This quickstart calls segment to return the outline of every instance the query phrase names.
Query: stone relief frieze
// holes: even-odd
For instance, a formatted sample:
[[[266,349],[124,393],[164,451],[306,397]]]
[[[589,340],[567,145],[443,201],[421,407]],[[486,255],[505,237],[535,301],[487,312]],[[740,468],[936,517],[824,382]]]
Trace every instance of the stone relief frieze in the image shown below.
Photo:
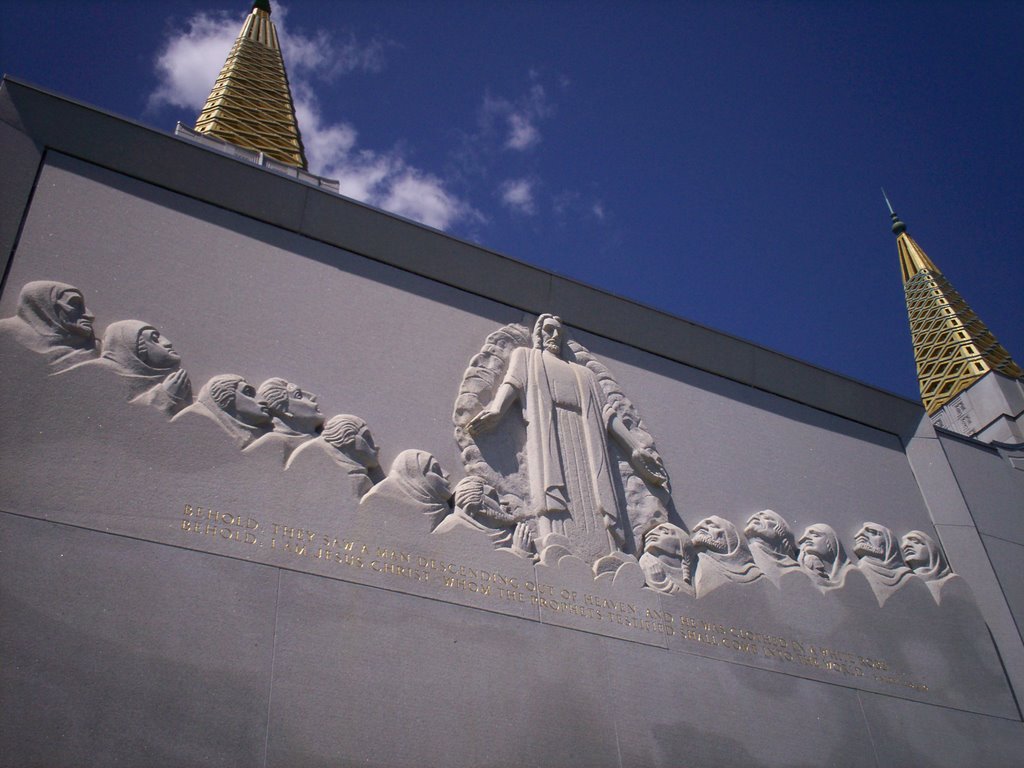
[[[470,475],[461,480],[455,487],[453,493],[454,511],[442,520],[434,530],[434,534],[442,534],[455,530],[468,530],[482,533],[498,548],[506,548],[518,556],[527,559],[534,559],[532,533],[524,521],[520,520],[509,509],[508,503],[500,500],[495,489],[478,476]]]
[[[797,542],[799,549],[798,561],[801,567],[811,578],[817,588],[822,591],[826,591],[842,587],[851,564],[842,543],[834,529],[828,525],[819,523],[807,527]]]
[[[331,464],[339,468],[349,476],[352,491],[356,498],[362,498],[373,486],[374,478],[379,472],[379,451],[368,426],[362,418],[348,414],[340,414],[330,418],[323,426],[318,437],[295,435],[301,442],[287,457],[284,469],[290,469],[323,460],[325,456]],[[248,448],[247,452],[255,448],[258,443],[272,437],[273,433],[261,438]],[[310,423],[316,420],[310,416]]]
[[[418,518],[427,532],[432,532],[451,511],[449,504],[452,494],[449,476],[431,453],[421,450],[409,449],[403,451],[396,456],[386,477],[363,496],[360,502],[360,511],[370,514],[377,508],[397,505],[411,510],[410,525]]]
[[[463,374],[454,410],[455,434],[466,474],[455,486],[434,455],[424,450],[399,450],[385,476],[380,467],[379,449],[364,419],[344,413],[325,420],[316,394],[282,377],[269,378],[256,389],[240,374],[213,375],[193,398],[190,377],[170,340],[151,324],[136,319],[110,322],[98,343],[81,289],[57,281],[32,281],[21,289],[16,316],[0,320],[0,344],[40,355],[55,382],[96,370],[119,381],[128,401],[152,406],[176,422],[211,422],[246,455],[268,454],[283,471],[309,477],[329,472],[345,478],[362,516],[384,509],[405,509],[409,527],[424,534],[478,536],[492,547],[546,567],[585,568],[596,579],[611,577],[628,584],[634,578],[650,591],[699,600],[720,589],[765,581],[784,591],[790,574],[803,578],[821,594],[842,590],[852,570],[862,574],[880,606],[908,582],[925,584],[938,604],[945,585],[955,578],[936,539],[921,530],[909,531],[901,540],[886,526],[867,521],[854,536],[852,561],[834,527],[822,522],[807,527],[798,540],[783,515],[768,509],[749,514],[742,528],[720,515],[706,516],[689,531],[677,513],[667,471],[648,428],[607,367],[567,334],[559,317],[542,313],[532,327],[508,324],[490,334]]]
[[[952,571],[941,548],[933,538],[923,531],[914,530],[909,532],[901,539],[900,548],[905,564],[912,570],[914,574],[924,580],[937,602],[941,602],[942,589],[946,583],[959,578]]]
[[[199,419],[206,419],[219,425],[233,440],[239,448],[243,448],[272,429],[272,418],[267,402],[258,399],[256,389],[239,374],[221,374],[211,378],[200,390],[195,402],[174,416],[171,422]]]
[[[107,326],[102,339],[100,356],[77,364],[58,373],[71,376],[90,368],[105,370],[119,377],[131,402],[154,407],[170,417],[193,404],[192,385],[187,370],[183,368],[180,356],[169,339],[153,326],[138,320],[115,321]]]
[[[750,516],[747,521],[744,530],[754,562],[766,577],[777,584],[783,574],[799,568],[799,564],[796,559],[797,552],[795,538],[787,522],[777,513],[771,510],[762,510]]]
[[[859,558],[857,566],[866,577],[881,605],[913,574],[903,560],[898,539],[889,528],[874,522],[865,522],[854,538],[854,552]]]
[[[697,596],[702,597],[727,584],[748,584],[762,578],[763,574],[755,563],[748,544],[733,523],[719,516],[710,516],[696,523],[693,530],[693,541],[698,553],[697,573],[695,586]]]
[[[272,431],[256,439],[244,449],[247,453],[268,452],[280,457],[282,463],[286,462],[292,453],[304,443],[317,436],[324,427],[324,417],[320,409],[316,395],[280,377],[273,377],[260,384],[256,391],[257,399],[266,403],[272,419]]]
[[[75,287],[61,282],[40,280],[26,283],[21,290],[15,316],[0,319],[0,350],[5,351],[17,347],[39,354],[55,373],[97,356],[97,345],[93,327],[95,318],[87,309],[82,291]]]
[[[646,586],[654,590],[668,594],[683,594],[691,597],[695,595],[694,574],[697,561],[697,551],[688,533],[680,527],[669,523],[661,523],[650,529],[645,535],[643,552],[639,559],[639,564],[644,576]]]

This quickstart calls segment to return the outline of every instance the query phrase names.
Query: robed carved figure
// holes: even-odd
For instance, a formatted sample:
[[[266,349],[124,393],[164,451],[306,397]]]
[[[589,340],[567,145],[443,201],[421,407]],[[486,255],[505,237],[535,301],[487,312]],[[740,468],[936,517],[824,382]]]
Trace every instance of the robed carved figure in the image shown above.
[[[21,290],[16,316],[0,319],[0,348],[11,343],[42,355],[55,373],[97,356],[94,328],[94,316],[86,307],[82,292],[74,286],[54,281],[33,281],[25,284]]]
[[[856,567],[863,571],[881,606],[898,589],[904,585],[913,572],[904,563],[898,540],[889,528],[874,522],[865,522],[855,536],[854,552],[860,559]]]
[[[901,540],[900,549],[905,563],[916,575],[925,580],[936,601],[941,602],[942,585],[956,577],[947,561],[941,546],[928,534],[919,530],[909,531]]]
[[[76,365],[61,373],[71,375],[76,371],[91,369],[107,370],[117,375],[123,384],[128,399],[135,403],[153,406],[171,417],[193,403],[191,382],[186,370],[181,367],[181,359],[169,339],[148,323],[137,320],[123,320],[112,323],[106,328],[103,338],[101,356]]]
[[[525,329],[510,325],[493,335],[466,372],[455,413],[456,432],[469,473],[480,474],[500,490],[521,498],[527,515],[535,524],[539,547],[543,547],[547,536],[554,533],[568,538],[570,551],[590,563],[610,553],[633,547],[634,528],[624,513],[624,479],[618,461],[613,463],[610,440],[621,450],[628,473],[639,475],[653,492],[667,493],[668,476],[651,438],[641,426],[638,416],[604,369],[580,345],[567,341],[560,318],[546,313],[540,316],[526,346]],[[519,404],[526,430],[518,468],[510,474],[526,480],[519,483],[488,465],[473,440],[495,429],[515,403]],[[662,520],[644,521],[645,527]]]

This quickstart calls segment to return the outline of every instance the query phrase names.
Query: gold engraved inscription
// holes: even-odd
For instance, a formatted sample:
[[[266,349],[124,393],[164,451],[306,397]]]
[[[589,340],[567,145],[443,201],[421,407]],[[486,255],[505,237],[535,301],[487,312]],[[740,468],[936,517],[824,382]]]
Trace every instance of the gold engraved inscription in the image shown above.
[[[801,666],[848,678],[870,678],[885,685],[907,688],[926,693],[930,688],[922,681],[909,679],[901,673],[893,671],[885,660],[861,655],[850,651],[813,644],[804,640],[758,632],[751,629],[720,624],[689,616],[679,616],[680,636],[686,642],[727,649],[736,655],[762,657],[789,665]]]
[[[259,545],[258,532],[261,525],[252,517],[232,514],[198,506],[186,504],[183,509],[183,516],[181,520],[181,529],[184,533],[204,537],[210,537],[222,541],[245,545]]]
[[[656,634],[679,639],[684,646],[724,649],[726,655],[752,660],[760,657],[777,665],[802,667],[849,679],[871,679],[883,685],[928,692],[929,688],[922,680],[912,680],[891,668],[887,661],[840,649],[818,645],[790,636],[786,637],[719,623],[696,616],[682,616],[591,593],[422,554],[276,522],[264,523],[249,514],[237,514],[185,503],[180,523],[182,534],[201,546],[229,547],[236,551],[253,547],[266,548],[283,556],[346,569],[358,569],[394,584],[396,579],[432,585],[441,590],[470,594],[480,601],[528,605],[579,621],[599,632],[601,623],[641,634]]]

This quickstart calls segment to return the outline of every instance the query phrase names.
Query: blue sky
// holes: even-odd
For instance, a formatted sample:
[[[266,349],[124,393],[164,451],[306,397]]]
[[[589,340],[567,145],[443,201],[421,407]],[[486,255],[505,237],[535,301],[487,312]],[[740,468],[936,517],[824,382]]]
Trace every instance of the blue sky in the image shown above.
[[[342,180],[342,191],[503,253],[908,397],[918,394],[895,245],[879,188],[884,185],[911,233],[1019,362],[1024,364],[1024,248],[1024,3],[585,2],[292,2],[273,4],[313,170]],[[191,124],[249,8],[246,2],[86,2],[0,2],[0,71],[168,132],[178,120]]]

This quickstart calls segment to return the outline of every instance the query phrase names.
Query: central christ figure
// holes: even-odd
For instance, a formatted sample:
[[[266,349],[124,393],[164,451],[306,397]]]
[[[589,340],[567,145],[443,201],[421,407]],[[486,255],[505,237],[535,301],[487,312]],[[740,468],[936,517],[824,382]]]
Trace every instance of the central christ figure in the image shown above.
[[[533,348],[519,347],[512,352],[507,371],[491,402],[466,424],[468,431],[474,435],[494,429],[513,403],[519,400],[527,429],[526,458],[530,490],[530,507],[537,520],[538,545],[542,547],[546,536],[553,533],[568,537],[573,552],[590,563],[623,547],[626,521],[620,520],[621,506],[613,480],[608,441],[609,434],[622,447],[631,464],[644,479],[659,486],[667,483],[667,474],[657,454],[636,440],[605,396],[594,373],[567,355],[561,319],[546,313],[538,318],[533,330]]]

